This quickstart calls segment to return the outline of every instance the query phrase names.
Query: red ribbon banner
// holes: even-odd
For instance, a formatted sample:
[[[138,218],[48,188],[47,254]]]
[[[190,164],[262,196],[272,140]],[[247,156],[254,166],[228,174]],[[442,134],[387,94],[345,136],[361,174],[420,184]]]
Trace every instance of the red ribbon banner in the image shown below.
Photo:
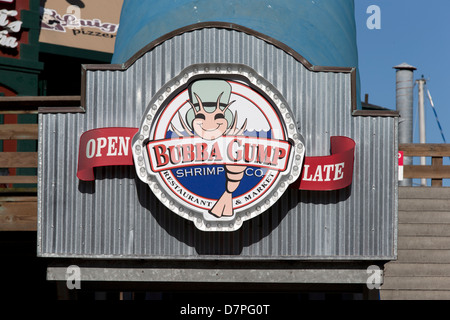
[[[351,138],[340,136],[334,136],[330,138],[331,146],[331,155],[327,156],[305,157],[304,163],[301,176],[298,180],[291,185],[292,188],[296,188],[302,190],[317,190],[326,191],[342,189],[348,186],[352,183],[354,157],[355,143]]]
[[[132,139],[139,129],[135,128],[122,128],[114,127],[112,128],[104,128],[94,129],[83,133],[80,138],[77,177],[83,181],[91,181],[95,180],[94,171],[94,167],[128,165],[133,165],[133,159],[131,147]],[[331,156],[305,157],[301,177],[290,186],[302,190],[335,190],[344,188],[350,185],[352,182],[355,142],[351,138],[340,136],[331,137]]]
[[[81,135],[80,139],[78,163],[77,176],[80,180],[87,181],[91,181],[95,180],[94,171],[95,167],[123,165],[133,165],[133,159],[131,147],[133,136],[138,132],[137,128],[112,127],[95,129],[86,132]]]

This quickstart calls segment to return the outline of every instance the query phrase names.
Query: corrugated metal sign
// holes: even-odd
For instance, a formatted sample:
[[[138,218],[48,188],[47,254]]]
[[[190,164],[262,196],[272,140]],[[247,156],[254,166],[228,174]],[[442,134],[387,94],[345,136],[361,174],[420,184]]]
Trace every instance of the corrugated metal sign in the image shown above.
[[[397,124],[396,117],[355,116],[355,69],[313,67],[292,51],[240,29],[211,27],[186,30],[147,47],[126,65],[85,66],[85,114],[40,114],[39,183],[39,252],[41,256],[115,258],[276,259],[390,259],[395,257]],[[349,175],[350,180],[336,188],[310,189],[292,184],[297,179],[320,183],[341,180]],[[340,159],[335,155],[346,152],[352,157],[350,162],[336,161],[313,165],[312,158]],[[250,147],[259,144],[269,158],[258,161],[250,158]],[[243,201],[250,191],[260,188],[261,200],[245,207]],[[281,177],[265,189],[261,186],[272,171]],[[351,147],[332,146],[335,137],[347,139]],[[192,196],[182,200],[176,190],[190,191]],[[210,155],[219,153],[227,153],[228,161]],[[208,176],[212,180],[192,179],[191,175]],[[79,154],[83,154],[85,162],[80,169]],[[229,204],[221,197],[232,194]],[[82,179],[84,172],[92,178]],[[130,132],[121,135],[125,127]],[[119,162],[108,162],[108,157]]]

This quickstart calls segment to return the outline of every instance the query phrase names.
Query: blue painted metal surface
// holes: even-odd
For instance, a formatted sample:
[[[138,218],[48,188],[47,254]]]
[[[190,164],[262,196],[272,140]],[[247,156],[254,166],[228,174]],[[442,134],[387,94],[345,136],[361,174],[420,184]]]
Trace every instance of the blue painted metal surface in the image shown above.
[[[176,29],[200,22],[217,21],[233,23],[252,29],[271,37],[287,45],[296,51],[314,65],[326,66],[357,67],[358,62],[354,13],[354,0],[292,0],[274,1],[248,0],[244,1],[204,0],[176,0],[172,1],[162,0],[143,1],[125,0],[123,5],[118,33],[112,63],[122,63],[126,61],[134,54],[150,42]]]
[[[285,44],[301,55],[312,64],[320,66],[353,67],[358,67],[358,59],[354,10],[354,0],[278,0],[274,1],[248,0],[244,1],[222,0],[156,0],[148,1],[124,0],[112,63],[124,63],[146,45],[164,35],[177,29],[201,22],[216,21],[233,23],[249,28],[273,38]],[[361,109],[360,95],[359,74],[357,71],[357,108]]]

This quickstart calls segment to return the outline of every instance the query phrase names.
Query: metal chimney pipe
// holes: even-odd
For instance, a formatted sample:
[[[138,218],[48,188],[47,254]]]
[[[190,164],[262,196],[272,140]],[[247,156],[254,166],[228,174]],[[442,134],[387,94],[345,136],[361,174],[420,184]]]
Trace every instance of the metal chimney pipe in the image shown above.
[[[405,63],[403,63],[394,67],[396,70],[396,108],[400,115],[398,128],[399,144],[409,143],[413,143],[413,100],[414,78],[414,70],[418,70],[416,68]],[[399,182],[399,186],[412,186],[412,179],[405,179]],[[411,157],[404,157],[404,165],[412,165],[413,162]]]

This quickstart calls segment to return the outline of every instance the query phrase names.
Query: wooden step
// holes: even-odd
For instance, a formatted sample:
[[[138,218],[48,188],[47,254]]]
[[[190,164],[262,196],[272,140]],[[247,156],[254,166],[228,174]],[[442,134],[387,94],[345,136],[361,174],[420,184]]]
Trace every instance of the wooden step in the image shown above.
[[[399,199],[398,210],[401,211],[413,211],[411,212],[418,211],[422,212],[429,211],[446,211],[446,212],[450,211],[450,198],[446,199],[423,199],[417,198],[419,199]]]
[[[406,250],[398,249],[397,254],[397,261],[404,263],[429,263],[446,264],[450,264],[450,250]]]
[[[419,276],[450,277],[450,264],[443,264],[421,263],[405,263],[396,261],[394,262],[390,262],[385,265],[384,272],[385,282],[389,282],[389,277],[410,277]]]
[[[450,224],[428,223],[416,224],[418,223],[399,223],[398,228],[398,233],[399,237],[406,236],[424,236],[445,237],[450,237]]]
[[[382,290],[450,290],[450,277],[434,276],[410,276],[406,277],[400,276],[402,277],[393,277],[385,278],[383,283],[381,287]]]
[[[431,236],[403,236],[398,238],[398,249],[405,250],[450,250],[450,237],[438,237],[433,235]]]
[[[398,219],[400,224],[403,223],[439,223],[450,224],[450,207],[448,211],[399,211],[399,215]]]
[[[434,290],[380,290],[380,299],[383,300],[450,300],[450,291],[441,291],[443,290],[438,291]]]
[[[398,198],[401,199],[450,199],[450,187],[441,187],[437,188],[429,187],[399,187],[398,191]]]

